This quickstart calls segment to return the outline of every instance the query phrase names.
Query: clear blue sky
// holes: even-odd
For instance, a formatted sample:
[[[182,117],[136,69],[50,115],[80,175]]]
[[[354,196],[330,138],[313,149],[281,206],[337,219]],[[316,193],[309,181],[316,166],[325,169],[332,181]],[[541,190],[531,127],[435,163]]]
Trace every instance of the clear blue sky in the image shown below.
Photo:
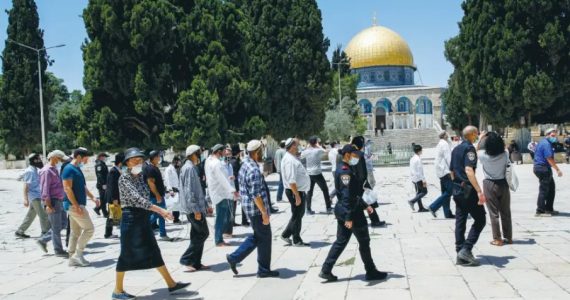
[[[453,68],[444,58],[444,41],[458,33],[458,25],[463,13],[460,6],[462,1],[458,0],[339,0],[317,0],[319,6],[322,11],[324,32],[331,41],[331,52],[339,43],[345,46],[355,34],[371,25],[374,12],[376,12],[379,25],[388,27],[400,34],[409,44],[424,85],[447,86],[447,80]],[[44,32],[45,45],[50,46],[65,43],[67,47],[50,50],[49,55],[56,62],[47,69],[64,80],[70,91],[74,89],[83,90],[82,80],[83,68],[81,45],[86,37],[84,25],[80,16],[88,1],[84,0],[36,0],[40,19],[40,25]],[[11,0],[0,0],[0,52],[4,47],[4,42],[6,38],[7,16],[3,11],[11,7]],[[416,83],[421,83],[416,72]]]

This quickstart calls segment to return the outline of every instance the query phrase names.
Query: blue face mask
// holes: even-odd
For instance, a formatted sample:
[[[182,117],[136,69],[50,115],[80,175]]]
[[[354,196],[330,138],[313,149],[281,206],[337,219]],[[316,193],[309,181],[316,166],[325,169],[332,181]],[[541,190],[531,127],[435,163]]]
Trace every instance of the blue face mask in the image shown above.
[[[354,166],[358,164],[359,159],[357,158],[352,157],[349,162],[349,165]]]
[[[124,166],[123,165],[120,169],[120,170],[122,173],[126,173],[128,171],[128,167]]]
[[[81,161],[78,165],[78,169],[79,167],[80,169],[84,167],[84,165]]]
[[[548,141],[551,143],[554,143],[558,141],[556,137],[548,137]]]

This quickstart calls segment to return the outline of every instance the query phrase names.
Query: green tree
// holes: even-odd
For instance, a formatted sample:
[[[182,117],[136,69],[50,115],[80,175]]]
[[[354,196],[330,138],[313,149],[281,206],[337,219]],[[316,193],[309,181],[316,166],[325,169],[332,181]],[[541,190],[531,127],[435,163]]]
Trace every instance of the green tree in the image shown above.
[[[254,104],[267,124],[267,132],[277,139],[296,135],[307,136],[321,131],[325,115],[325,110],[330,93],[330,66],[326,53],[330,42],[323,36],[321,13],[314,0],[296,0],[292,1],[270,0],[254,0],[250,1],[235,1],[247,14],[250,28],[247,45],[247,53],[249,57],[251,80],[255,93]]]
[[[340,65],[341,77],[343,77],[351,74],[350,69],[350,60],[348,56],[342,49],[342,45],[340,44],[339,43],[333,52],[332,56],[331,65],[332,71],[337,71],[338,73],[339,67],[339,63]]]
[[[446,58],[456,67],[450,79],[449,89],[445,96],[448,107],[455,113],[463,111],[466,116],[481,115],[491,123],[498,126],[518,124],[521,117],[532,115],[532,120],[540,122],[556,122],[566,120],[570,117],[570,108],[567,104],[567,99],[570,95],[570,36],[569,1],[528,0],[486,1],[478,0],[463,1],[462,7],[465,14],[459,25],[459,35],[446,42]]]
[[[39,58],[41,65],[41,74],[45,84],[45,71],[48,61],[46,53],[41,51],[39,56],[33,51],[9,42],[11,40],[39,49],[44,47],[43,32],[39,27],[39,19],[35,2],[31,0],[13,0],[12,8],[7,12],[8,16],[7,39],[2,55],[2,64],[3,84],[0,90],[0,139],[4,144],[4,150],[20,157],[33,151],[41,150],[41,138],[38,69],[37,63]],[[44,97],[44,114],[48,125],[48,109],[50,102],[49,97]]]

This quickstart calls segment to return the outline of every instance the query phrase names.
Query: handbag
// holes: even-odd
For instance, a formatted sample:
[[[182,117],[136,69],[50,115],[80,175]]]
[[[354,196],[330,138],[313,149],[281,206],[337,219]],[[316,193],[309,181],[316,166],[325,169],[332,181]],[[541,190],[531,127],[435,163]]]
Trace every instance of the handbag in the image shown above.
[[[120,221],[122,217],[122,209],[120,205],[110,204],[109,205],[109,217],[113,222],[114,225],[119,225]]]
[[[505,174],[505,178],[508,184],[511,191],[515,192],[518,188],[519,182],[513,166],[508,158],[508,153],[507,155],[507,164]]]

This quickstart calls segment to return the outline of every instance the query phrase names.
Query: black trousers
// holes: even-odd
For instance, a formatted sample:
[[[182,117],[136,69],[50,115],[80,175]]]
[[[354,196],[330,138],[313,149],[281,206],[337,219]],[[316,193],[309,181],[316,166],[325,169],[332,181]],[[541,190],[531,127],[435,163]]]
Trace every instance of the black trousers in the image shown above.
[[[425,209],[422,202],[422,198],[427,195],[428,190],[427,189],[427,188],[423,186],[423,182],[422,181],[416,182],[413,183],[416,191],[416,196],[410,201],[413,201],[415,204],[417,201],[419,209],[421,210]]]
[[[463,248],[471,250],[476,243],[486,223],[485,210],[483,205],[478,205],[478,197],[475,191],[472,189],[468,196],[454,196],[454,200],[456,204],[456,222],[455,227],[456,251],[458,252]],[[465,238],[466,227],[468,216],[469,214],[473,218],[474,222],[469,231],[467,238]]]
[[[553,211],[553,205],[555,197],[555,183],[552,172],[551,168],[546,166],[534,166],[534,174],[538,177],[539,181],[539,192],[537,202],[537,206],[536,213],[543,213],[547,211]]]
[[[111,237],[113,232],[113,228],[114,224],[113,225],[113,220],[108,217],[107,217],[105,226],[105,230],[104,237],[106,238]]]
[[[326,208],[328,209],[332,206],[327,184],[325,179],[322,173],[318,175],[310,175],[310,189],[307,195],[307,210],[312,210],[311,206],[313,193],[315,185],[316,183],[322,191],[325,199]]]
[[[209,235],[209,231],[208,226],[206,220],[206,214],[202,212],[202,216],[200,220],[196,220],[194,213],[190,213],[192,214],[187,214],[187,218],[191,225],[190,240],[190,245],[181,257],[179,262],[183,265],[187,266],[191,266],[197,269],[200,269],[202,265],[201,262],[205,242]]]
[[[256,215],[251,218],[251,225],[254,233],[246,238],[239,248],[229,255],[229,259],[231,262],[240,263],[252,252],[257,249],[258,274],[266,273],[270,271],[272,242],[272,233],[270,224],[266,225],[263,225],[261,215]]]
[[[364,220],[359,222],[353,220],[353,226],[351,230],[345,227],[344,221],[337,220],[337,237],[331,248],[325,261],[322,267],[322,271],[325,273],[330,273],[336,262],[346,247],[353,233],[354,234],[359,244],[359,248],[360,256],[364,264],[367,273],[374,271],[376,268],[371,255],[370,244],[370,238],[368,228],[366,225],[366,221],[363,212],[359,212]]]
[[[105,195],[105,190],[101,188],[98,188],[99,198],[100,202],[100,206],[99,207],[102,212],[104,217],[107,218],[109,214],[108,211],[107,207],[107,203]]]
[[[291,206],[291,210],[292,214],[288,224],[282,234],[282,237],[287,238],[293,236],[293,242],[296,243],[303,242],[300,235],[302,227],[302,220],[305,213],[306,197],[305,192],[299,192],[301,199],[301,205],[297,206],[294,194],[291,189],[286,189],[285,193]]]

